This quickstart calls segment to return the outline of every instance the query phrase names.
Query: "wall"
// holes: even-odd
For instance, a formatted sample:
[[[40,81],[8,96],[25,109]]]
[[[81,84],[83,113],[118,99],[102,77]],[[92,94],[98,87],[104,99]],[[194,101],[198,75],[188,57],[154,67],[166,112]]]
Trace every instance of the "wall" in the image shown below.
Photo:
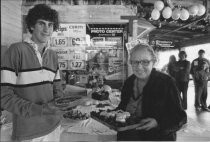
[[[135,15],[135,9],[132,10],[130,7],[126,7],[122,5],[72,5],[52,5],[51,7],[59,12],[59,18],[60,22],[69,23],[117,23],[126,23],[129,21],[127,20],[122,20],[120,17],[120,16],[125,15]],[[31,7],[27,6],[24,6],[22,10],[23,15],[26,15],[28,11]]]
[[[22,31],[21,10],[22,0],[1,0],[1,48],[3,45],[3,47],[7,46],[7,47],[12,43],[23,40],[22,39]]]

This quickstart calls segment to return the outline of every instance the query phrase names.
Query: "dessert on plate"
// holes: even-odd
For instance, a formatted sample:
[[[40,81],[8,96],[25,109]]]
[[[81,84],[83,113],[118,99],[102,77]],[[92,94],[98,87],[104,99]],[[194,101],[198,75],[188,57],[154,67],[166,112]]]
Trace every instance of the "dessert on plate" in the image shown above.
[[[108,100],[109,98],[110,93],[112,92],[112,88],[108,85],[103,85],[100,89],[99,87],[95,89],[95,90],[92,94],[92,98],[98,100]]]

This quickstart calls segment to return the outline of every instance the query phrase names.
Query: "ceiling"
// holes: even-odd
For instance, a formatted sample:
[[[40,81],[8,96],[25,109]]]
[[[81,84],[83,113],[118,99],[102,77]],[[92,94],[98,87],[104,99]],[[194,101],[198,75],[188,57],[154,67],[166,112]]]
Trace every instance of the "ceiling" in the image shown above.
[[[153,20],[149,17],[151,17],[151,12],[154,7],[154,1],[156,0],[142,0],[141,3],[140,7],[138,10],[140,14],[139,16],[143,17],[153,25],[156,27],[153,31],[151,31],[149,35],[150,41],[154,41],[158,40],[163,41],[172,41],[174,45],[175,43],[175,48],[179,48],[187,46],[206,43],[210,43],[210,1],[208,0],[202,0],[206,6],[207,7],[207,11],[204,16],[197,17],[192,17],[191,15],[189,19],[185,21],[180,21],[182,20],[175,21],[171,18],[170,18],[166,20],[161,16],[158,20]],[[182,0],[185,1],[190,1],[188,0]],[[146,15],[145,13],[146,10]]]
[[[157,28],[150,32],[150,40],[166,40],[173,41],[176,45],[176,47],[180,47],[192,45],[205,43],[209,42],[210,44],[210,26],[208,25],[202,24],[203,20],[199,22],[196,22],[196,24],[186,23],[185,23],[181,25],[170,23],[165,22],[159,23],[152,22],[152,24],[156,26]]]

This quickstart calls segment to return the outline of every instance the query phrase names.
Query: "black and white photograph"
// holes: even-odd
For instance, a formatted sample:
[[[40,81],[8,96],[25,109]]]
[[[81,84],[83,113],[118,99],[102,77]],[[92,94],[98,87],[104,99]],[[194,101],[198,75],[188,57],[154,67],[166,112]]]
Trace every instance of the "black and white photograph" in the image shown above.
[[[0,141],[7,142],[58,142],[81,141],[93,142],[104,141],[210,141],[210,16],[210,0],[1,0],[1,74],[0,133]]]

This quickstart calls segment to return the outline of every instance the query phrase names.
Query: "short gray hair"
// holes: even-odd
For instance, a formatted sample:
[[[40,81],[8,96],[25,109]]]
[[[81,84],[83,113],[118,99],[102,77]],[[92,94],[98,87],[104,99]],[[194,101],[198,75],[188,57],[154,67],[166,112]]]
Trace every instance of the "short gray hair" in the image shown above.
[[[157,61],[157,56],[155,52],[151,46],[150,45],[142,44],[138,44],[136,45],[131,49],[130,53],[130,57],[132,57],[133,53],[134,53],[139,50],[146,49],[151,55],[155,64]]]

